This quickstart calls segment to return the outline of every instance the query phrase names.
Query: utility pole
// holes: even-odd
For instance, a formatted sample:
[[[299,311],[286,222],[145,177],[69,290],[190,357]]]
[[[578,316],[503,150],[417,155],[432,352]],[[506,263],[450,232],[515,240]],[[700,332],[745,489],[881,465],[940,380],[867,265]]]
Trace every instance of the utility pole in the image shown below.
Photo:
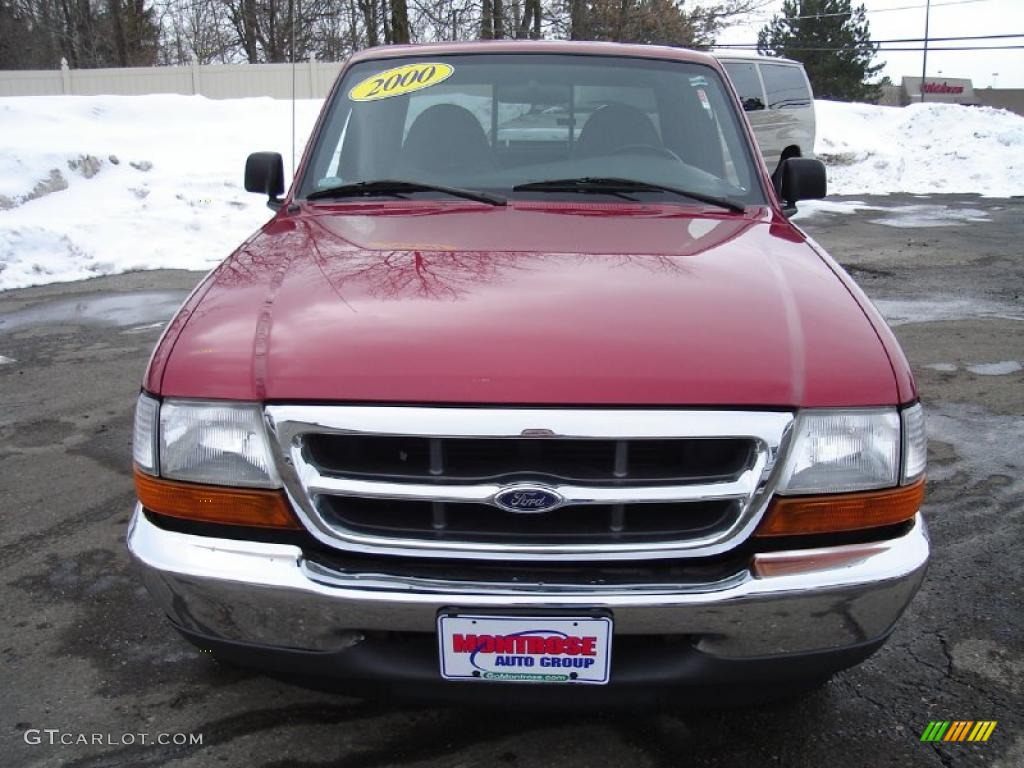
[[[290,33],[289,31],[290,47],[291,69],[291,166],[292,178],[294,178],[295,172],[295,150],[296,128],[296,72],[295,49],[295,33],[296,29],[295,20],[295,0],[289,0],[288,7]]]
[[[930,7],[930,0],[926,0],[926,12],[924,36],[922,74],[920,89],[920,101],[925,102],[925,82],[927,74],[927,63],[928,47],[929,29]]]

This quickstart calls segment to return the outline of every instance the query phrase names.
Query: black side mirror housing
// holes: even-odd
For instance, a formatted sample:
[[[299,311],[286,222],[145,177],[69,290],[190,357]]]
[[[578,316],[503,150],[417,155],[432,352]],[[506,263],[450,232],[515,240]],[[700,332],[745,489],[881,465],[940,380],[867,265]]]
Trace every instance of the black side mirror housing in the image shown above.
[[[282,202],[278,198],[284,191],[284,179],[283,160],[281,154],[274,152],[257,152],[249,155],[246,162],[244,178],[244,184],[246,191],[268,195],[267,206],[274,210],[280,209]]]
[[[825,198],[827,191],[826,170],[824,164],[817,159],[792,157],[783,161],[776,175],[776,191],[784,203],[784,211],[788,217],[797,211],[796,203],[801,200]]]

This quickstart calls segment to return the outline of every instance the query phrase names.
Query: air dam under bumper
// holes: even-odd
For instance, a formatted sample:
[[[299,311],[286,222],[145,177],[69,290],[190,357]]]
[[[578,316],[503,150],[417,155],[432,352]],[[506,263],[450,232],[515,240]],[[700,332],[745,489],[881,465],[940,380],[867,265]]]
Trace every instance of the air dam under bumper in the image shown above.
[[[496,584],[329,571],[307,560],[296,546],[211,538],[168,531],[153,524],[137,507],[128,535],[128,548],[141,567],[147,588],[171,620],[189,636],[233,644],[337,655],[358,644],[363,633],[378,631],[434,633],[439,610],[573,612],[603,608],[613,616],[615,637],[672,635],[689,638],[689,648],[715,660],[753,661],[800,654],[836,653],[837,669],[858,662],[859,657],[843,662],[844,652],[865,647],[864,657],[884,639],[917,590],[926,570],[929,548],[925,523],[918,514],[910,530],[899,538],[867,544],[757,554],[751,568],[722,581],[707,584],[587,586]]]

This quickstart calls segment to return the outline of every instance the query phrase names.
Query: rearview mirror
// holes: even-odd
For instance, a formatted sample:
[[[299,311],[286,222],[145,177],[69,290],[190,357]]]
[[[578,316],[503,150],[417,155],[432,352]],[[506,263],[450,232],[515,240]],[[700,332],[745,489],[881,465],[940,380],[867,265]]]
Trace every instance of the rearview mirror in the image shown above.
[[[776,190],[784,204],[784,211],[788,217],[797,211],[796,204],[800,200],[825,198],[827,191],[826,171],[824,164],[817,159],[794,157],[784,160],[776,176]]]
[[[257,152],[249,155],[246,162],[244,180],[245,191],[264,194],[268,196],[267,206],[275,210],[281,207],[281,202],[278,198],[284,191],[284,179],[283,160],[281,154],[274,152]]]

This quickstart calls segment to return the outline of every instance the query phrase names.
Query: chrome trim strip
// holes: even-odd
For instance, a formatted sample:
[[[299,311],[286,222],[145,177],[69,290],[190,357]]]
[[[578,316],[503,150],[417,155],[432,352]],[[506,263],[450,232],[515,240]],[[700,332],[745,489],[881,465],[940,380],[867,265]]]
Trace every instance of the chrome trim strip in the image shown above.
[[[313,535],[325,544],[339,549],[380,554],[481,559],[501,558],[557,561],[647,559],[714,555],[731,549],[753,532],[775,487],[795,416],[791,412],[643,409],[572,409],[300,405],[267,405],[265,417],[278,470],[299,518]],[[572,503],[601,504],[746,499],[742,511],[727,529],[699,537],[673,541],[590,544],[526,544],[389,537],[357,533],[327,522],[316,507],[317,497],[326,494],[438,501],[488,502],[506,486],[483,484],[471,485],[379,482],[321,475],[304,457],[302,437],[306,433],[380,435],[411,435],[419,437],[515,438],[539,435],[578,439],[735,438],[752,440],[756,451],[755,464],[736,479],[727,483],[619,488],[599,488],[563,485],[551,487]]]
[[[579,597],[585,595],[606,595],[611,588],[603,583],[575,584],[508,582],[461,582],[449,579],[434,579],[374,573],[360,573],[335,570],[303,558],[298,564],[305,576],[315,583],[337,588],[405,592],[412,591],[423,594],[472,595],[483,593],[490,595],[559,594]],[[753,577],[743,570],[730,577],[712,582],[696,583],[616,584],[614,590],[622,594],[667,595],[694,594],[720,591],[736,587]]]
[[[299,466],[293,447],[292,457],[299,478],[308,493],[314,496],[321,495],[355,496],[382,499],[417,500],[472,503],[492,503],[497,494],[516,485],[486,484],[463,485],[380,482],[322,476],[312,465]],[[603,504],[727,500],[748,498],[755,488],[757,481],[761,476],[766,459],[763,455],[758,458],[754,467],[746,471],[735,481],[729,483],[608,488],[553,484],[549,488],[564,498],[563,504]]]
[[[273,426],[292,422],[325,433],[380,435],[406,435],[426,437],[517,438],[541,430],[553,437],[584,439],[670,438],[686,437],[741,437],[758,438],[768,435],[779,435],[794,417],[790,412],[754,411],[659,409],[609,409],[442,407],[389,406],[270,405],[264,408]]]

